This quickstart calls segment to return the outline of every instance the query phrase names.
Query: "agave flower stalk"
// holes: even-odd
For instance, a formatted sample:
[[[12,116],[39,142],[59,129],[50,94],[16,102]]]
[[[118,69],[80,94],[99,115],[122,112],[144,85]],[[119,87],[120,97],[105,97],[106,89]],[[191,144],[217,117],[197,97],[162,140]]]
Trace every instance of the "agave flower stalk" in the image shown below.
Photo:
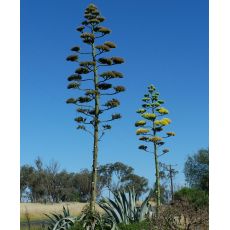
[[[166,132],[166,134],[163,134],[164,128],[171,123],[171,119],[164,117],[170,112],[165,108],[163,107],[164,101],[159,99],[159,94],[154,86],[150,85],[148,88],[148,93],[144,95],[142,108],[136,111],[141,116],[141,120],[137,121],[134,125],[138,128],[135,135],[140,135],[139,141],[143,141],[147,144],[153,144],[153,150],[149,149],[148,145],[140,145],[138,149],[144,150],[142,151],[153,153],[154,158],[155,170],[155,179],[156,177],[155,183],[156,193],[157,211],[161,204],[160,197],[161,197],[160,190],[159,162],[158,158],[163,155],[164,155],[170,151],[167,149],[163,149],[161,153],[159,152],[161,147],[165,144],[165,139],[172,136],[176,136],[174,132]]]
[[[114,70],[108,70],[108,67],[124,63],[124,59],[120,57],[108,57],[104,55],[117,47],[113,42],[109,41],[102,42],[100,39],[111,33],[111,30],[101,25],[105,20],[105,19],[100,13],[95,5],[91,4],[85,10],[84,18],[86,18],[77,29],[80,34],[83,43],[87,45],[88,49],[83,52],[80,46],[74,46],[71,50],[75,53],[67,57],[67,60],[78,64],[79,66],[74,73],[68,79],[70,82],[67,88],[76,90],[83,93],[82,95],[76,98],[69,98],[66,102],[69,104],[74,104],[77,108],[78,117],[74,118],[78,124],[77,128],[90,134],[93,138],[93,157],[92,170],[91,193],[90,207],[91,211],[95,211],[95,204],[97,193],[97,179],[98,143],[102,138],[107,130],[111,129],[109,122],[122,118],[119,113],[112,114],[108,117],[103,116],[104,113],[119,106],[120,104],[119,100],[115,98],[107,99],[109,97],[125,91],[125,87],[118,85],[114,85],[110,83],[113,80],[123,78],[123,74]],[[88,60],[80,60],[83,55],[87,56]],[[98,43],[99,40],[102,43]]]

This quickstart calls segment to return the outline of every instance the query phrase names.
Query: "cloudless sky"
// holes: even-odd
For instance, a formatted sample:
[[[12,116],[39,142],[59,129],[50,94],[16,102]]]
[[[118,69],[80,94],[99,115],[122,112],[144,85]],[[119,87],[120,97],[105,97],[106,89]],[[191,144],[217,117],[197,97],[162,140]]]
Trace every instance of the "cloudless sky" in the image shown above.
[[[169,130],[175,131],[177,135],[167,140],[166,146],[172,151],[160,159],[165,163],[178,164],[177,169],[180,173],[175,181],[180,185],[184,184],[183,166],[188,155],[196,152],[201,148],[208,148],[208,0],[144,0],[140,1],[102,0],[89,1],[85,0],[60,0],[56,1],[52,0],[21,0],[21,160],[21,164],[33,164],[35,158],[39,155],[47,165],[52,159],[60,162],[61,168],[75,172],[85,168],[91,168],[92,160],[92,138],[85,133],[77,130],[74,120],[76,116],[75,107],[65,103],[66,98],[77,96],[77,91],[67,90],[67,77],[73,73],[78,66],[64,60],[71,53],[70,48],[76,45],[81,45],[79,34],[75,29],[83,20],[83,12],[90,2],[94,3],[106,18],[104,25],[110,28],[113,32],[106,39],[116,42],[117,48],[110,55],[125,57],[126,62],[122,65],[115,66],[117,71],[123,72],[125,77],[116,83],[126,86],[127,92],[118,95],[121,105],[117,111],[122,114],[123,118],[112,123],[112,129],[104,138],[99,147],[99,164],[120,161],[133,167],[136,173],[149,179],[150,185],[154,183],[154,167],[153,156],[138,149],[140,142],[135,134],[134,122],[140,118],[135,112],[141,105],[141,99],[146,92],[147,86],[151,83],[155,85],[170,112],[169,117],[173,120]]]

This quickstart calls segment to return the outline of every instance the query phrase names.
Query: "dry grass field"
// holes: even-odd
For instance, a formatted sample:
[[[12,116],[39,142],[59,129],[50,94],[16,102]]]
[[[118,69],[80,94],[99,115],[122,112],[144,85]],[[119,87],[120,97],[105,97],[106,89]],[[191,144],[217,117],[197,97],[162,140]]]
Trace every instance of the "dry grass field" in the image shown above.
[[[76,216],[80,214],[83,208],[86,204],[87,203],[71,202],[65,202],[67,203],[50,204],[30,203],[21,203],[20,206],[20,218],[21,222],[27,221],[26,220],[26,213],[28,213],[30,220],[30,221],[43,220],[47,219],[47,217],[43,214],[58,213],[62,213],[62,207],[64,206],[69,208],[71,215]]]

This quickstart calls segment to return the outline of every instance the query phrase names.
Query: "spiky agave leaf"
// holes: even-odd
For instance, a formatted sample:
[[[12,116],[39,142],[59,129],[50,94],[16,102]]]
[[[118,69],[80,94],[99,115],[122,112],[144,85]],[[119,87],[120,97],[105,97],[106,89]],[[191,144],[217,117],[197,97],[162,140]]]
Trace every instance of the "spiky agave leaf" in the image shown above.
[[[137,194],[136,194],[134,189],[129,189],[127,194],[123,191],[117,191],[113,193],[114,197],[114,200],[106,198],[103,198],[99,203],[99,205],[109,216],[111,218],[118,224],[122,223],[127,224],[144,220],[145,216],[148,211],[148,207],[147,204],[149,200],[149,195],[144,201],[139,209],[139,211],[136,205],[137,201]]]
[[[59,214],[53,213],[51,215],[45,214],[44,215],[48,217],[51,221],[49,223],[48,230],[65,230],[69,229],[73,226],[77,219],[78,218],[72,217],[71,218],[70,213],[68,207],[66,209],[63,205],[63,214]]]
[[[82,225],[84,229],[89,230],[94,230],[98,229],[103,230],[105,229],[118,230],[118,229],[114,220],[107,215],[102,215],[98,212],[97,211],[93,212],[90,210],[89,206],[85,206],[82,211],[82,213],[79,219],[79,221]]]

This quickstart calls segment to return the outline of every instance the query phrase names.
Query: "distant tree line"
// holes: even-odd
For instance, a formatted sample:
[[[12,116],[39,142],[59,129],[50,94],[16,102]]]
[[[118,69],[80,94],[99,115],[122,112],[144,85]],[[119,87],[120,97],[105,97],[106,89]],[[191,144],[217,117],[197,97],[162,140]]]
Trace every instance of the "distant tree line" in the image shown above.
[[[30,202],[43,202],[41,203],[51,202],[55,203],[73,201],[86,202],[90,201],[91,181],[91,172],[87,169],[83,169],[79,172],[74,173],[64,170],[60,170],[60,166],[57,162],[53,161],[45,167],[42,161],[39,157],[35,160],[35,164],[34,166],[26,164],[21,166],[20,173],[20,194],[21,202],[25,201]],[[136,175],[133,168],[120,162],[116,162],[98,166],[98,171],[97,198],[99,198],[106,189],[110,194],[110,191],[123,190],[127,191],[129,187],[133,187],[138,195],[139,196],[148,191],[148,180],[144,177]]]

